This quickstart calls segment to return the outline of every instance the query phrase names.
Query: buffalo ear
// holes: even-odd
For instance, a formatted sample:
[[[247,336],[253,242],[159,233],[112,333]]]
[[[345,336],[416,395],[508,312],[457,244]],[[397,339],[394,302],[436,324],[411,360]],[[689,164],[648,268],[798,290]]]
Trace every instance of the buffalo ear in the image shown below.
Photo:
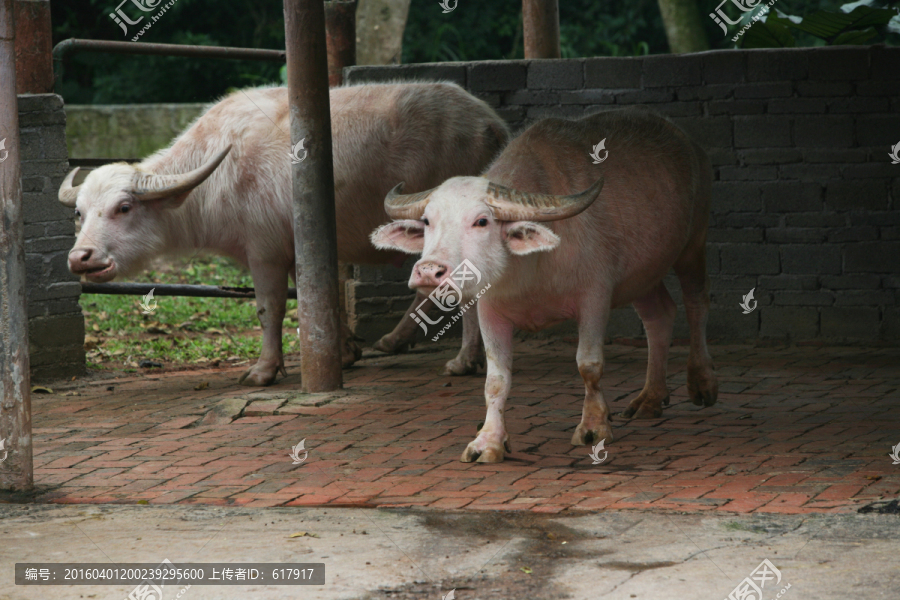
[[[395,250],[411,254],[417,254],[422,252],[424,247],[424,225],[421,221],[413,220],[400,220],[389,223],[378,228],[370,235],[370,239],[375,247],[384,250]]]
[[[560,243],[560,238],[546,226],[531,221],[503,222],[502,230],[507,246],[512,253],[518,255],[525,255],[537,252],[554,250]]]

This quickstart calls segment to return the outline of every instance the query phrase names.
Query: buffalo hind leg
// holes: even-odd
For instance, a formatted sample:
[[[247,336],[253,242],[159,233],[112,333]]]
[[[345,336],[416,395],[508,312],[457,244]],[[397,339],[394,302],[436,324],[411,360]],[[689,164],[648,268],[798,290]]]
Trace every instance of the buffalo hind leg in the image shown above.
[[[695,406],[713,406],[717,399],[718,386],[713,364],[707,345],[706,330],[709,308],[709,292],[710,284],[706,269],[705,243],[692,252],[683,254],[674,267],[681,284],[690,337],[690,348],[687,369],[687,386],[690,397]]]
[[[417,292],[412,304],[403,316],[393,331],[385,335],[374,344],[373,348],[378,351],[390,354],[397,354],[405,352],[410,348],[415,346],[416,335],[420,327],[409,315],[415,312],[422,302],[427,299],[427,296]],[[427,302],[422,308],[427,314],[432,307],[431,302]]]
[[[632,303],[643,323],[647,335],[648,351],[648,364],[645,385],[641,392],[629,405],[622,415],[627,418],[659,418],[662,414],[662,403],[669,404],[669,394],[666,381],[668,352],[671,341],[674,321],[677,309],[664,284],[660,282],[656,287],[643,297]]]
[[[243,374],[238,383],[249,386],[267,386],[274,382],[279,371],[286,375],[282,350],[282,329],[286,308],[288,272],[284,266],[271,264],[264,261],[251,260],[249,264],[256,292],[257,315],[261,325],[263,334],[261,355],[256,364]]]
[[[594,445],[602,440],[610,444],[614,439],[610,422],[611,418],[608,406],[604,398],[600,384],[604,368],[603,346],[608,310],[594,318],[579,323],[579,335],[577,355],[578,368],[585,385],[585,395],[582,418],[571,439],[572,445]]]
[[[461,348],[457,356],[445,364],[443,375],[464,375],[478,373],[478,367],[485,367],[485,357],[482,345],[481,335],[476,305],[466,310],[462,317],[463,325],[463,339]]]

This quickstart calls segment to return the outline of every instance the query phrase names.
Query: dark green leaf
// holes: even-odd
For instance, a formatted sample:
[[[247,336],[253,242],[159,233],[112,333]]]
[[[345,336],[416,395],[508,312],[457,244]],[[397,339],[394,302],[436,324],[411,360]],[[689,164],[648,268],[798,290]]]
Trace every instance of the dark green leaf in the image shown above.
[[[831,43],[831,45],[855,45],[864,44],[868,41],[878,36],[878,34],[874,27],[869,27],[863,30],[857,30],[845,32],[837,36]]]
[[[794,47],[797,43],[786,26],[778,20],[769,17],[766,21],[758,21],[749,28],[740,40],[742,48],[748,49],[753,48],[783,48]]]

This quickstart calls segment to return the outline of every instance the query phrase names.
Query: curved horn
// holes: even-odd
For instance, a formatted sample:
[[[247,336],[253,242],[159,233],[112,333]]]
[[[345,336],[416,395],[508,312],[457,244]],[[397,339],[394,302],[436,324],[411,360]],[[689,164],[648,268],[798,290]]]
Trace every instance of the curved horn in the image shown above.
[[[75,207],[79,186],[72,187],[72,182],[79,171],[81,167],[77,167],[71,171],[70,171],[62,183],[58,193],[58,200],[64,205],[71,208]]]
[[[501,221],[551,221],[565,219],[576,215],[587,209],[598,197],[604,185],[604,178],[600,177],[595,183],[586,190],[580,193],[566,196],[521,192],[493,183],[489,183],[485,202],[493,209],[495,218]]]
[[[140,200],[155,200],[184,194],[189,192],[205,181],[219,165],[232,148],[231,144],[200,167],[187,173],[171,175],[158,175],[150,173],[136,173],[132,186],[132,194]]]
[[[384,205],[385,211],[391,219],[413,219],[417,220],[421,218],[428,203],[431,195],[435,188],[412,194],[404,195],[400,194],[405,182],[401,182],[390,191],[385,198]]]

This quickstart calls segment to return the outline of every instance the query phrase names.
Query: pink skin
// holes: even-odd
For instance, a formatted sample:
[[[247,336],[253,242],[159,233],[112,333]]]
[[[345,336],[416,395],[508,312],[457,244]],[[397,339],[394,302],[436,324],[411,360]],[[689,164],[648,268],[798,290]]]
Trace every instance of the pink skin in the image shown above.
[[[423,253],[411,276],[410,287],[422,291],[432,289],[449,276],[450,267],[468,259],[483,275],[477,286],[463,286],[463,300],[469,300],[482,286],[492,285],[476,305],[487,358],[485,397],[487,412],[483,427],[462,454],[461,461],[499,462],[510,449],[503,413],[511,387],[513,328],[535,331],[570,318],[578,321],[577,365],[586,389],[582,417],[572,436],[573,446],[613,441],[609,409],[599,384],[604,370],[603,342],[610,309],[633,303],[647,331],[649,356],[645,389],[628,405],[624,417],[658,418],[667,399],[666,362],[676,308],[661,280],[671,268],[680,278],[691,335],[691,348],[688,361],[688,391],[695,404],[709,406],[716,401],[717,385],[705,339],[709,283],[705,267],[705,247],[710,195],[710,167],[704,153],[675,127],[659,117],[636,111],[605,112],[574,122],[550,119],[538,123],[511,142],[484,177],[452,177],[430,194],[420,220],[400,220],[381,227],[371,235],[376,247]],[[489,203],[489,182],[527,193],[569,195],[589,189],[601,176],[606,182],[601,194],[580,215],[542,223],[499,220]],[[602,165],[593,165],[588,157],[592,141],[607,138],[623,141]],[[511,214],[552,217],[528,201]]]

